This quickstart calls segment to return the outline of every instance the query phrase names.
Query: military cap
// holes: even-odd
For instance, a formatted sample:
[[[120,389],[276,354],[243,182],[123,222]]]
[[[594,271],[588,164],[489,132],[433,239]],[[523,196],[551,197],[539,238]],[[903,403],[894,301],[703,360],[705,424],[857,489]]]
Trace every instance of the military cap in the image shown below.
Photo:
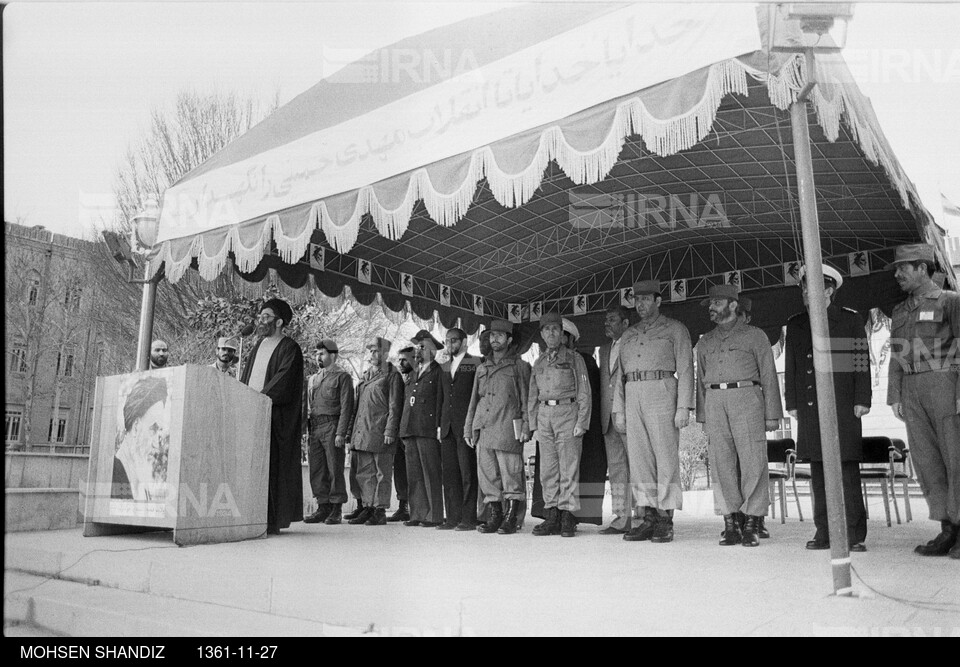
[[[701,301],[701,306],[706,306],[710,304],[711,300],[716,299],[722,299],[735,300],[739,301],[739,294],[736,286],[729,284],[713,285],[709,291],[709,296]]]
[[[661,292],[660,281],[656,280],[643,280],[641,281],[637,281],[633,286],[633,291],[634,295],[647,295],[652,294],[659,295]]]
[[[920,243],[920,244],[899,245],[895,250],[895,256],[893,261],[884,268],[889,269],[894,269],[900,263],[914,261],[922,261],[933,267],[935,261],[934,250],[932,245]]]
[[[239,348],[235,338],[227,337],[219,337],[217,347],[222,348],[232,349],[235,351]]]
[[[562,318],[562,327],[563,331],[571,335],[574,340],[578,340],[580,336],[579,331],[575,324],[571,321],[566,318]]]
[[[337,344],[331,339],[322,339],[316,346],[317,349],[323,349],[330,353],[340,353]]]
[[[511,322],[504,320],[498,319],[492,321],[488,331],[504,333],[511,336],[513,335],[513,325]]]
[[[548,313],[543,315],[540,320],[540,330],[551,324],[560,326],[562,329],[562,320],[560,314],[553,312],[555,313]]]
[[[392,345],[391,341],[381,337],[371,337],[367,342],[365,346],[366,349],[375,348],[382,349],[388,352]]]
[[[823,273],[825,278],[831,278],[834,282],[838,290],[843,283],[843,278],[839,271],[828,265],[824,264],[822,265]],[[805,267],[801,267],[798,276],[801,281],[804,280],[806,269]]]
[[[414,337],[409,340],[414,343],[420,343],[425,340],[428,340],[432,342],[436,350],[440,350],[444,349],[444,345],[437,340],[426,330],[421,329]]]

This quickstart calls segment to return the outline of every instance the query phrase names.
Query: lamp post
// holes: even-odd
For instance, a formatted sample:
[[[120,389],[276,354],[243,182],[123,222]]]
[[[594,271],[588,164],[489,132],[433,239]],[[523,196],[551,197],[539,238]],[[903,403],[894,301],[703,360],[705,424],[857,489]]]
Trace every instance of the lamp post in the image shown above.
[[[159,218],[159,208],[156,198],[148,197],[144,205],[134,217],[132,222],[131,245],[134,251],[143,255],[145,260],[142,296],[136,363],[135,371],[144,371],[149,369],[149,359],[152,336],[157,285],[160,279],[159,274],[151,279],[149,272],[149,264],[146,260],[146,254],[153,246],[156,240]]]
[[[824,471],[834,592],[838,596],[851,596],[853,591],[842,482],[838,421],[831,352],[815,186],[810,146],[806,99],[817,84],[815,53],[841,51],[846,38],[846,25],[852,16],[852,4],[789,3],[771,7],[770,36],[769,48],[773,51],[803,53],[807,80],[790,109],[801,223],[803,251],[805,261],[809,301],[808,309],[812,334],[816,389]]]

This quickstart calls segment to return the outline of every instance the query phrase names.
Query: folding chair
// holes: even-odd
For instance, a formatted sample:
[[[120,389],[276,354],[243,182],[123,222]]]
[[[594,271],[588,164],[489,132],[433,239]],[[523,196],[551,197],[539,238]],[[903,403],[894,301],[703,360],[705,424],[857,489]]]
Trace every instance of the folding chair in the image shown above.
[[[908,485],[912,478],[910,474],[909,450],[901,439],[893,440],[885,436],[871,436],[863,438],[863,458],[861,462],[861,481],[863,486],[865,507],[869,519],[869,505],[867,491],[869,483],[877,483],[880,487],[883,499],[887,525],[892,527],[890,504],[892,500],[896,520],[898,524],[902,523],[896,496],[896,481],[902,482],[907,522],[912,521],[912,513],[910,505]],[[901,470],[897,471],[897,464],[901,464]]]
[[[785,523],[787,515],[787,503],[785,493],[785,485],[788,480],[791,484],[793,493],[800,521],[804,521],[796,484],[796,478],[794,473],[796,460],[796,445],[793,439],[787,438],[767,441],[769,467],[768,468],[769,481],[771,488],[775,490],[775,501],[772,505],[772,518],[776,518],[776,500],[779,500],[781,512],[781,523]]]

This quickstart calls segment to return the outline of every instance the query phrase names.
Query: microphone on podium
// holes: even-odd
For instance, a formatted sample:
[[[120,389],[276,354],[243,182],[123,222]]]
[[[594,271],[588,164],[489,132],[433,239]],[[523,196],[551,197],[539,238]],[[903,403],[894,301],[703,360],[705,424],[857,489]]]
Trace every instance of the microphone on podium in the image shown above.
[[[248,336],[254,332],[255,328],[254,324],[249,323],[240,331],[239,335],[242,337]]]
[[[243,352],[243,346],[244,338],[254,333],[255,327],[253,323],[248,323],[239,333],[239,345],[237,371],[237,379],[242,378]]]

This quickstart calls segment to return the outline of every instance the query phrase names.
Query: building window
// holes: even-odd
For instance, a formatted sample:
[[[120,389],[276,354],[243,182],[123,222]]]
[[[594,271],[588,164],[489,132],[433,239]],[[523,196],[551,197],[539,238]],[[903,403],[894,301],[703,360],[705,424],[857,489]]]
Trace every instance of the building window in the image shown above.
[[[12,373],[20,374],[24,374],[28,371],[27,356],[27,351],[25,347],[21,345],[18,345],[11,347],[10,352],[11,356],[10,369]]]
[[[48,442],[63,443],[65,438],[68,420],[68,411],[61,409],[57,422],[56,432],[55,432],[53,419],[51,417],[48,435]]]
[[[5,415],[5,444],[9,445],[19,443],[21,435],[21,427],[23,415],[23,408],[14,406],[6,406]]]
[[[81,288],[73,286],[67,288],[65,293],[64,308],[67,312],[78,312],[80,308],[80,304],[82,292]]]
[[[27,282],[27,304],[31,306],[37,305],[39,301],[40,295],[41,280],[39,274],[32,270]]]
[[[65,377],[73,377],[74,365],[74,355],[73,351],[64,352],[58,353],[57,366],[57,375]]]

